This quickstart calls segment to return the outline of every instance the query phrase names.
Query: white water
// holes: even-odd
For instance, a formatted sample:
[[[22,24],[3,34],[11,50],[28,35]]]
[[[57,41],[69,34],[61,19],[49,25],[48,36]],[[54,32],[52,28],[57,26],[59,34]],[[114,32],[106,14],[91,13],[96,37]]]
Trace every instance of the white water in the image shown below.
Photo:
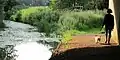
[[[11,45],[15,46],[14,48],[19,51],[15,52],[16,53],[14,54],[19,56],[15,57],[15,60],[49,60],[50,56],[51,58],[52,53],[49,49],[52,47],[53,48],[57,45],[53,43],[57,42],[55,41],[59,41],[58,39],[50,38],[52,39],[44,37],[44,33],[42,36],[41,33],[37,32],[37,28],[34,27],[27,24],[20,23],[16,22],[10,21],[5,20],[4,22],[7,28],[1,29],[0,32],[0,48],[3,47],[1,48],[5,48],[6,45],[10,45],[11,47]],[[14,59],[14,57],[13,55],[13,59],[9,59],[9,57],[5,56],[7,57],[3,57],[3,59],[0,57],[0,60],[7,60],[7,59],[12,60]],[[44,43],[40,42],[39,44],[36,42],[41,41],[45,42],[44,41],[48,42],[48,43]],[[8,50],[9,52],[9,47]],[[1,57],[2,55],[0,54]],[[47,44],[47,46],[45,45]],[[7,51],[6,53],[8,53]]]
[[[16,60],[49,60],[52,54],[50,50],[49,51],[49,47],[42,44],[39,44],[35,42],[29,42],[31,43],[22,44],[15,47],[16,51],[17,49],[16,55],[18,55],[18,57],[16,57]]]

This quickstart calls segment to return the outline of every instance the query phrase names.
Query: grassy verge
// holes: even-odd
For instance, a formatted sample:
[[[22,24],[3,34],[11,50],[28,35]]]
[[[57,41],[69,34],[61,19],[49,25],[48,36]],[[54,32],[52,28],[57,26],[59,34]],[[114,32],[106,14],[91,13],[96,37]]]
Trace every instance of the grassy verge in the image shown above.
[[[80,31],[76,30],[69,30],[65,32],[62,34],[63,38],[62,37],[63,40],[62,41],[63,43],[67,43],[68,41],[72,40],[72,36],[82,35],[89,34],[101,34],[101,32],[105,31],[103,30],[100,31],[100,28],[94,28],[92,29]]]
[[[104,32],[104,27],[101,31],[100,29],[102,28],[92,28],[92,29],[81,31],[80,34],[101,34],[101,32]]]

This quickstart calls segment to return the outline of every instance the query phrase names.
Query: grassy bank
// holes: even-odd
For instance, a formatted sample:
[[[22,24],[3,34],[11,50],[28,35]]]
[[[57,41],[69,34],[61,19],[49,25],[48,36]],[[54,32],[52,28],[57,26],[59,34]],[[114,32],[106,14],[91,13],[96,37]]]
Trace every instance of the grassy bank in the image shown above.
[[[99,29],[101,26],[104,14],[104,12],[99,10],[93,10],[81,11],[83,10],[78,11],[74,11],[64,10],[66,11],[58,10],[53,10],[48,7],[31,7],[24,9],[20,10],[16,11],[18,12],[16,13],[15,14],[11,16],[11,20],[24,23],[30,24],[34,26],[38,27],[39,31],[39,32],[43,32],[47,34],[48,37],[50,33],[53,33],[57,35],[61,35],[64,41],[66,41],[70,40],[72,35],[81,34],[95,33],[99,33]]]

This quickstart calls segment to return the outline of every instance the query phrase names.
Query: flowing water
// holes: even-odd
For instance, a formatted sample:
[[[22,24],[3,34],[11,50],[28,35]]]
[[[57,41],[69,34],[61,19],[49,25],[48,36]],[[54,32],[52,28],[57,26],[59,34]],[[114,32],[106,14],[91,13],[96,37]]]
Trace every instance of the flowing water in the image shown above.
[[[49,58],[50,58],[52,54],[52,50],[54,50],[59,42],[59,39],[57,38],[49,38],[45,37],[44,33],[40,33],[38,32],[36,27],[31,26],[27,24],[20,23],[7,20],[5,20],[3,21],[6,26],[5,28],[1,28],[0,31],[0,60],[49,60]]]

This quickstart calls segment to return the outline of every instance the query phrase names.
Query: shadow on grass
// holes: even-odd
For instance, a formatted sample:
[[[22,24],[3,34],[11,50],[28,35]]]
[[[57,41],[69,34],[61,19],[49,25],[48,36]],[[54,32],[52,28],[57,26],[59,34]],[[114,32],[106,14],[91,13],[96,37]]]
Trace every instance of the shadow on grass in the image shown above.
[[[57,55],[52,56],[50,59],[51,60],[120,60],[119,56],[120,58],[120,46],[108,46],[106,47],[93,47],[79,48],[71,49],[64,52],[62,52]]]

